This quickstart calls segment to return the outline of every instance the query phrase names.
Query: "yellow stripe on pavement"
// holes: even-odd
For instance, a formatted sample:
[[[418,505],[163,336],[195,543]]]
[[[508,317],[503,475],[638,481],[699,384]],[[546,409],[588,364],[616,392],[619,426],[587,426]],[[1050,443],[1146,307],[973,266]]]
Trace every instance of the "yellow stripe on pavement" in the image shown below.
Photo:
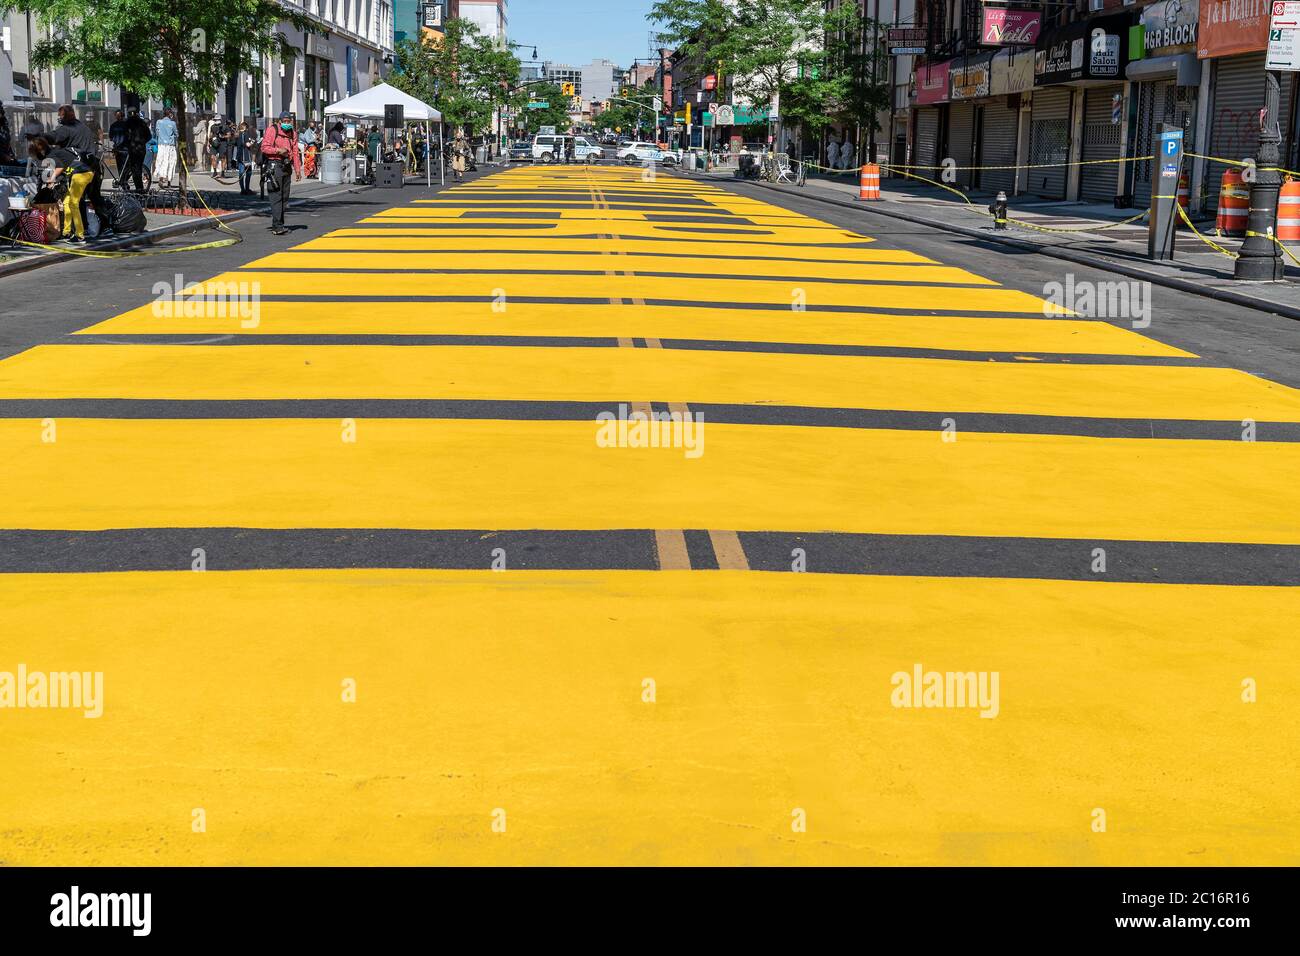
[[[0,577],[0,628],[7,634],[5,663],[103,672],[103,717],[50,709],[7,712],[0,757],[9,781],[0,791],[6,862],[15,865],[495,865],[751,864],[946,865],[1286,865],[1296,863],[1300,676],[1300,589],[782,574],[659,572],[184,571]],[[981,720],[978,710],[892,707],[893,674],[927,670],[998,672],[998,716]],[[1273,692],[1272,703],[1240,703],[1243,674]],[[1107,832],[1092,832],[1093,808],[1106,811]],[[205,811],[206,833],[192,832],[192,808]],[[791,831],[796,809],[804,811],[807,832]],[[355,703],[342,702],[344,681],[356,687]]]
[[[1300,444],[959,433],[956,442],[943,441],[938,415],[934,432],[722,424],[705,420],[701,453],[693,459],[681,448],[600,447],[598,421],[355,420],[355,441],[347,441],[349,419],[58,420],[58,442],[44,442],[41,420],[0,419],[4,496],[0,497],[0,527],[81,530],[172,527],[530,529],[704,528],[743,531],[824,531],[1084,539],[1077,560],[1087,569],[1095,539],[1300,544],[1300,515],[1294,507],[1294,476],[1300,468]]]
[[[1155,419],[1300,422],[1300,392],[1236,370],[1204,367],[971,362],[958,360],[770,353],[738,351],[503,346],[347,345],[42,345],[0,363],[0,398],[276,399],[446,399],[597,402],[627,400],[713,404],[777,405],[965,413],[991,413]]]
[[[293,247],[297,250],[315,249],[438,250],[455,253],[465,249],[485,249],[502,248],[527,249],[538,254],[565,251],[601,253],[664,254],[699,257],[702,262],[718,261],[718,257],[748,259],[745,251],[731,248],[729,243],[706,239],[625,237],[602,239],[546,234],[529,237],[509,237],[509,247],[503,247],[500,237],[486,235],[473,239],[462,236],[447,236],[431,230],[412,227],[389,229],[340,229]],[[847,248],[842,246],[771,242],[749,246],[753,256],[814,261],[902,263],[909,262],[939,264],[932,260],[908,251],[883,249],[876,245],[866,248]],[[858,244],[875,240],[854,239]]]
[[[548,274],[555,285],[567,284],[566,270],[602,270],[611,263],[594,256],[550,255],[545,253],[511,254],[504,253],[450,256],[440,252],[412,253],[396,256],[390,252],[289,252],[274,254],[248,263],[243,269],[300,269],[306,271],[328,271],[336,269],[413,270],[491,270],[504,274],[518,272],[538,281],[547,281]],[[620,271],[682,273],[708,277],[723,275],[769,280],[774,276],[838,280],[997,284],[960,268],[939,265],[775,262],[739,259],[723,260],[688,257],[645,256],[628,253],[615,260]]]
[[[782,312],[678,306],[635,307],[607,304],[507,303],[504,311],[494,311],[492,302],[439,303],[436,308],[417,302],[370,303],[350,302],[331,303],[325,308],[316,302],[259,302],[254,320],[216,302],[188,302],[169,313],[145,305],[77,333],[82,335],[141,334],[476,335],[641,338],[877,346],[974,351],[1189,357],[1189,353],[1104,322],[1068,319],[977,318],[807,312],[795,316]]]
[[[251,270],[224,273],[198,284],[194,295],[229,295],[230,283],[256,283],[260,297],[287,295],[385,297],[420,296],[549,296],[580,299],[641,298],[674,301],[775,304],[790,308],[793,316],[801,306],[811,310],[824,306],[876,307],[941,313],[953,310],[1042,314],[1045,310],[1062,311],[1037,297],[1017,290],[998,287],[968,288],[882,284],[865,286],[805,279],[715,279],[709,276],[670,278],[635,275],[564,276],[561,282],[530,275],[505,272],[431,277],[418,274],[371,275],[323,270],[286,273]],[[969,281],[985,282],[971,275]]]

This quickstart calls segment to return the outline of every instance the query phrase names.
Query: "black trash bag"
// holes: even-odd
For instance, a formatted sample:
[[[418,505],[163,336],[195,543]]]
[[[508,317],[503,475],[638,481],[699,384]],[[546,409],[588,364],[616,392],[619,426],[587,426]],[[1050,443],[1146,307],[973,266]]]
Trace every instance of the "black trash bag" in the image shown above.
[[[137,200],[128,194],[122,194],[115,197],[110,208],[109,216],[112,229],[115,233],[126,234],[142,232],[146,230],[146,216],[141,206]]]

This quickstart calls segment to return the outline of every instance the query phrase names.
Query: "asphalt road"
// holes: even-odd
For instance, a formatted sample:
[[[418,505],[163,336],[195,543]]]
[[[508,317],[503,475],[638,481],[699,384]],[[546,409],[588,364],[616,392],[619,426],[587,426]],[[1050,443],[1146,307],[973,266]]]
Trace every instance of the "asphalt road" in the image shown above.
[[[0,760],[17,784],[0,790],[0,859],[15,863],[362,863],[1253,864],[1289,862],[1296,829],[1300,576],[1294,476],[1300,463],[1300,393],[1284,384],[1291,325],[1158,290],[1150,327],[1138,331],[1044,306],[1055,264],[776,194],[627,169],[513,169],[441,192],[365,193],[294,214],[302,228],[282,240],[246,223],[244,244],[208,253],[57,266],[6,282],[0,386],[0,666],[103,672],[103,717],[30,708],[19,733],[0,734]],[[153,287],[178,275],[198,288],[160,300]]]

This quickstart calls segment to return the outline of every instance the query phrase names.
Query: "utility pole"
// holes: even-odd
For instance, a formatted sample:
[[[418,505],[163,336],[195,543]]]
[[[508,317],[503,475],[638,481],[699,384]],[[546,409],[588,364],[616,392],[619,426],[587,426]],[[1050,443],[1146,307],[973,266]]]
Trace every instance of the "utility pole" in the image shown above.
[[[1277,116],[1280,103],[1280,73],[1266,70],[1265,104],[1260,116],[1260,136],[1255,165],[1255,178],[1250,191],[1250,206],[1247,224],[1248,234],[1239,251],[1234,270],[1234,280],[1279,281],[1284,277],[1285,265],[1279,245],[1272,237],[1281,182],[1279,169],[1281,136]]]

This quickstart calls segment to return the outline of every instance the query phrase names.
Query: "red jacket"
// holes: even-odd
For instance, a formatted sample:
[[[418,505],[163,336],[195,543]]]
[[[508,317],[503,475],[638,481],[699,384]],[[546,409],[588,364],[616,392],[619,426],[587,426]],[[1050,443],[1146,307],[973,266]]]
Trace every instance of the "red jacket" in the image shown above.
[[[295,135],[283,131],[277,124],[269,127],[265,133],[261,142],[261,152],[264,158],[283,159],[291,160],[293,167],[297,172],[301,172],[302,160],[297,148],[297,141]]]

